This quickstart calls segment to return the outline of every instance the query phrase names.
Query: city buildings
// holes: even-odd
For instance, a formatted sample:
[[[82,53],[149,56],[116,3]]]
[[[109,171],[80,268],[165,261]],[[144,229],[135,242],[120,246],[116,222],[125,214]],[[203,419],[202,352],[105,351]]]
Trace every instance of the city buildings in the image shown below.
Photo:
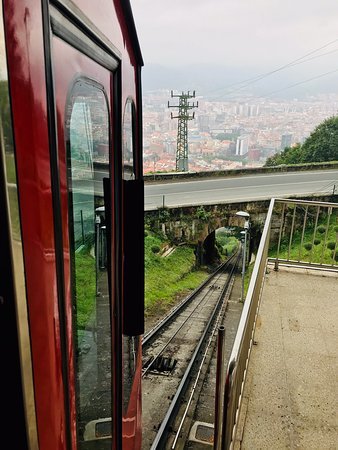
[[[325,119],[337,113],[338,109],[338,94],[330,95],[320,95],[303,100],[286,100],[266,99],[251,97],[245,97],[232,100],[210,100],[199,97],[199,108],[195,114],[195,119],[189,122],[189,171],[220,170],[245,167],[256,167],[264,165],[266,159],[286,147],[305,140],[315,128]],[[171,171],[175,171],[175,162],[177,131],[177,121],[170,120],[170,112],[167,106],[169,95],[169,90],[161,90],[152,92],[144,93],[143,121],[144,129],[144,173]]]

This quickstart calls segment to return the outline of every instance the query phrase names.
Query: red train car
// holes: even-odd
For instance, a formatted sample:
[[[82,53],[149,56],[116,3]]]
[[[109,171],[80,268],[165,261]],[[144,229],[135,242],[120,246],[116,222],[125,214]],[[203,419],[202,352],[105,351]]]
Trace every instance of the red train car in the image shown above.
[[[1,127],[0,180],[0,324],[2,336],[1,400],[1,443],[8,441],[7,448],[51,450],[76,449],[141,449],[141,335],[143,331],[144,278],[143,261],[143,208],[141,96],[141,72],[142,60],[129,0],[2,0],[0,24],[0,123]]]

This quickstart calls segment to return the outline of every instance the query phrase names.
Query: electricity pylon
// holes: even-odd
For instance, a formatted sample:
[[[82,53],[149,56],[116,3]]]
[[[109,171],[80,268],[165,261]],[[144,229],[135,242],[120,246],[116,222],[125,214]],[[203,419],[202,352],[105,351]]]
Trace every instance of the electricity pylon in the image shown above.
[[[195,113],[191,115],[189,114],[189,110],[193,109],[198,107],[198,101],[192,103],[188,102],[188,99],[195,98],[195,90],[191,95],[189,90],[187,93],[182,92],[181,94],[174,95],[173,91],[171,91],[171,98],[179,98],[179,105],[170,105],[168,100],[168,108],[179,108],[178,115],[174,117],[171,112],[171,119],[178,119],[177,149],[176,152],[176,171],[181,172],[188,171],[188,121],[194,119]]]

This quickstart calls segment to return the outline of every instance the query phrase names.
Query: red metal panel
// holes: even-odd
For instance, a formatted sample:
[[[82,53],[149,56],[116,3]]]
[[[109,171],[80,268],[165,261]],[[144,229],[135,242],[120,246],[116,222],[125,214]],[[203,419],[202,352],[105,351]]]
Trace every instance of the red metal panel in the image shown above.
[[[125,416],[123,417],[122,430],[124,450],[140,450],[142,447],[142,412],[141,408],[142,400],[141,384],[142,366],[142,347],[141,340],[140,338],[138,348],[136,351],[137,356],[136,369],[127,412]]]
[[[4,0],[4,8],[9,74],[13,115],[13,121],[17,163],[23,243],[32,351],[38,430],[40,449],[65,449],[65,418],[60,343],[53,227],[53,217],[47,117],[41,2],[34,0]]]
[[[62,361],[57,292],[52,194],[49,151],[41,0],[4,0],[4,13],[8,61],[19,186],[20,206],[32,351],[39,442],[41,450],[66,449],[66,425],[62,371]],[[104,85],[109,93],[111,75],[87,58],[56,39],[54,45],[54,51],[58,58],[56,69],[58,130],[60,158],[60,173],[64,248],[67,327],[69,345],[67,358],[71,377],[71,386],[70,390],[73,445],[75,449],[75,416],[73,355],[74,349],[72,344],[68,223],[68,212],[66,184],[66,164],[63,131],[66,96],[74,75],[83,71]],[[114,44],[121,53],[122,89],[120,110],[121,114],[128,96],[134,100],[137,114],[137,63],[120,3],[107,0],[98,3],[90,0],[75,0],[79,7]],[[141,448],[140,385],[141,355],[139,351],[139,361],[126,420],[136,424],[131,434],[123,424],[125,439],[123,448],[134,449]]]
[[[94,2],[91,0],[74,0],[74,2],[84,13],[114,45],[121,53],[122,71],[122,106],[130,96],[136,102],[136,88],[137,84],[136,75],[136,70],[138,65],[131,37],[128,31],[127,22],[121,4],[121,0],[100,0],[100,2]]]

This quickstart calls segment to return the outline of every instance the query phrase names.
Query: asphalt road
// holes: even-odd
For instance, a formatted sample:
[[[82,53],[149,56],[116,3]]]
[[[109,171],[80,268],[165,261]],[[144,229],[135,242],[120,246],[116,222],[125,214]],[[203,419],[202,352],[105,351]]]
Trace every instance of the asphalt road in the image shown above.
[[[303,172],[276,174],[239,176],[231,178],[211,179],[194,181],[174,182],[162,184],[150,184],[145,186],[145,209],[150,210],[155,209],[164,205],[169,207],[178,206],[201,205],[224,203],[234,203],[244,201],[264,200],[272,198],[332,193],[335,184],[338,193],[338,170],[328,170],[326,171]]]
[[[270,174],[248,175],[224,178],[190,181],[157,183],[145,185],[145,210],[152,210],[163,206],[172,207],[228,203],[234,203],[244,201],[267,200],[273,197],[309,196],[315,194],[327,194],[332,193],[335,185],[338,193],[338,170],[334,170]],[[88,181],[74,181],[73,191],[85,193],[87,189],[91,190],[92,181],[88,186]],[[95,191],[96,195],[102,195],[102,183],[101,178],[105,176],[105,172],[96,172]]]

